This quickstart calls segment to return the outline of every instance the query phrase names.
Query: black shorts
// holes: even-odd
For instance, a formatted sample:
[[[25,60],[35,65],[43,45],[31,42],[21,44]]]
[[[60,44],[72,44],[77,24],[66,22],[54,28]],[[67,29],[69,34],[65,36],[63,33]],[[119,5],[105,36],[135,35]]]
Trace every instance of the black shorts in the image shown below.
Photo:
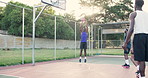
[[[124,50],[124,54],[129,54],[130,50],[131,49],[127,47],[127,50]]]
[[[148,34],[135,34],[133,42],[133,46],[134,50],[133,48],[134,52],[134,57],[136,58],[133,58],[137,61],[148,61]]]
[[[80,47],[80,49],[87,49],[87,42],[81,42]]]

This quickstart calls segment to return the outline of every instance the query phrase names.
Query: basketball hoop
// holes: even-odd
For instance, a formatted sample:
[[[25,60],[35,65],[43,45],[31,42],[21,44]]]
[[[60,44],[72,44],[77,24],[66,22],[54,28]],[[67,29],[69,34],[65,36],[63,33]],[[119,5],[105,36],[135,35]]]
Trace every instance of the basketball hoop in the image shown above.
[[[51,6],[65,10],[66,10],[66,0],[41,0],[42,3],[47,4]]]

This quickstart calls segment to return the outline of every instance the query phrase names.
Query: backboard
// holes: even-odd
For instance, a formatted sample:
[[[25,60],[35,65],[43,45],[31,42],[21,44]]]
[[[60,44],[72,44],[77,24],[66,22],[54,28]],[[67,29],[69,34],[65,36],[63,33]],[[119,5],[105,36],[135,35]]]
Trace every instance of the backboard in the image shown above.
[[[41,0],[41,2],[49,5],[52,6],[65,10],[66,8],[66,0]]]

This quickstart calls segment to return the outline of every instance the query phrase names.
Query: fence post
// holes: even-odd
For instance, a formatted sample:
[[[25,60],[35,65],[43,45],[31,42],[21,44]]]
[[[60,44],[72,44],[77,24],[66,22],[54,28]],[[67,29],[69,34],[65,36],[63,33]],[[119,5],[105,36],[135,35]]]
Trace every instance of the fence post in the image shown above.
[[[76,30],[76,21],[75,24],[75,58],[76,56],[76,35],[77,37]]]
[[[37,8],[33,7],[33,32],[32,45],[32,64],[35,65],[35,55],[34,51],[35,45],[35,20],[34,22],[35,18],[35,14],[36,10],[35,9]]]
[[[91,54],[89,55],[92,55],[93,49],[93,40],[94,42],[93,37],[93,32],[94,34],[93,30],[93,26],[91,24]]]
[[[24,64],[24,13],[25,11],[23,7],[23,12],[22,25],[22,64]]]
[[[99,49],[100,45],[99,47],[99,42],[100,38],[99,40],[100,35],[99,37],[99,32],[100,28],[98,28],[98,51],[99,53]]]
[[[55,46],[54,55],[55,61],[56,59],[56,46],[57,48],[56,43],[56,15],[55,17],[55,24],[54,22],[55,30],[54,34],[55,32],[55,38],[54,36],[55,42]]]
[[[103,42],[102,37],[102,30],[103,30],[101,26],[101,52],[102,54],[102,47],[103,43],[102,42]]]

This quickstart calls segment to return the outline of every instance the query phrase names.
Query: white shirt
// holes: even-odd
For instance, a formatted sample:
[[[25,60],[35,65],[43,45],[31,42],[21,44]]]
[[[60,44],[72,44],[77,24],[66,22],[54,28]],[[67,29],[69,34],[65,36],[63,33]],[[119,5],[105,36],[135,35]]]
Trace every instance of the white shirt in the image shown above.
[[[137,10],[136,12],[137,14],[135,18],[135,23],[134,30],[134,34],[143,33],[148,34],[148,13],[147,13],[143,11],[139,11]]]

